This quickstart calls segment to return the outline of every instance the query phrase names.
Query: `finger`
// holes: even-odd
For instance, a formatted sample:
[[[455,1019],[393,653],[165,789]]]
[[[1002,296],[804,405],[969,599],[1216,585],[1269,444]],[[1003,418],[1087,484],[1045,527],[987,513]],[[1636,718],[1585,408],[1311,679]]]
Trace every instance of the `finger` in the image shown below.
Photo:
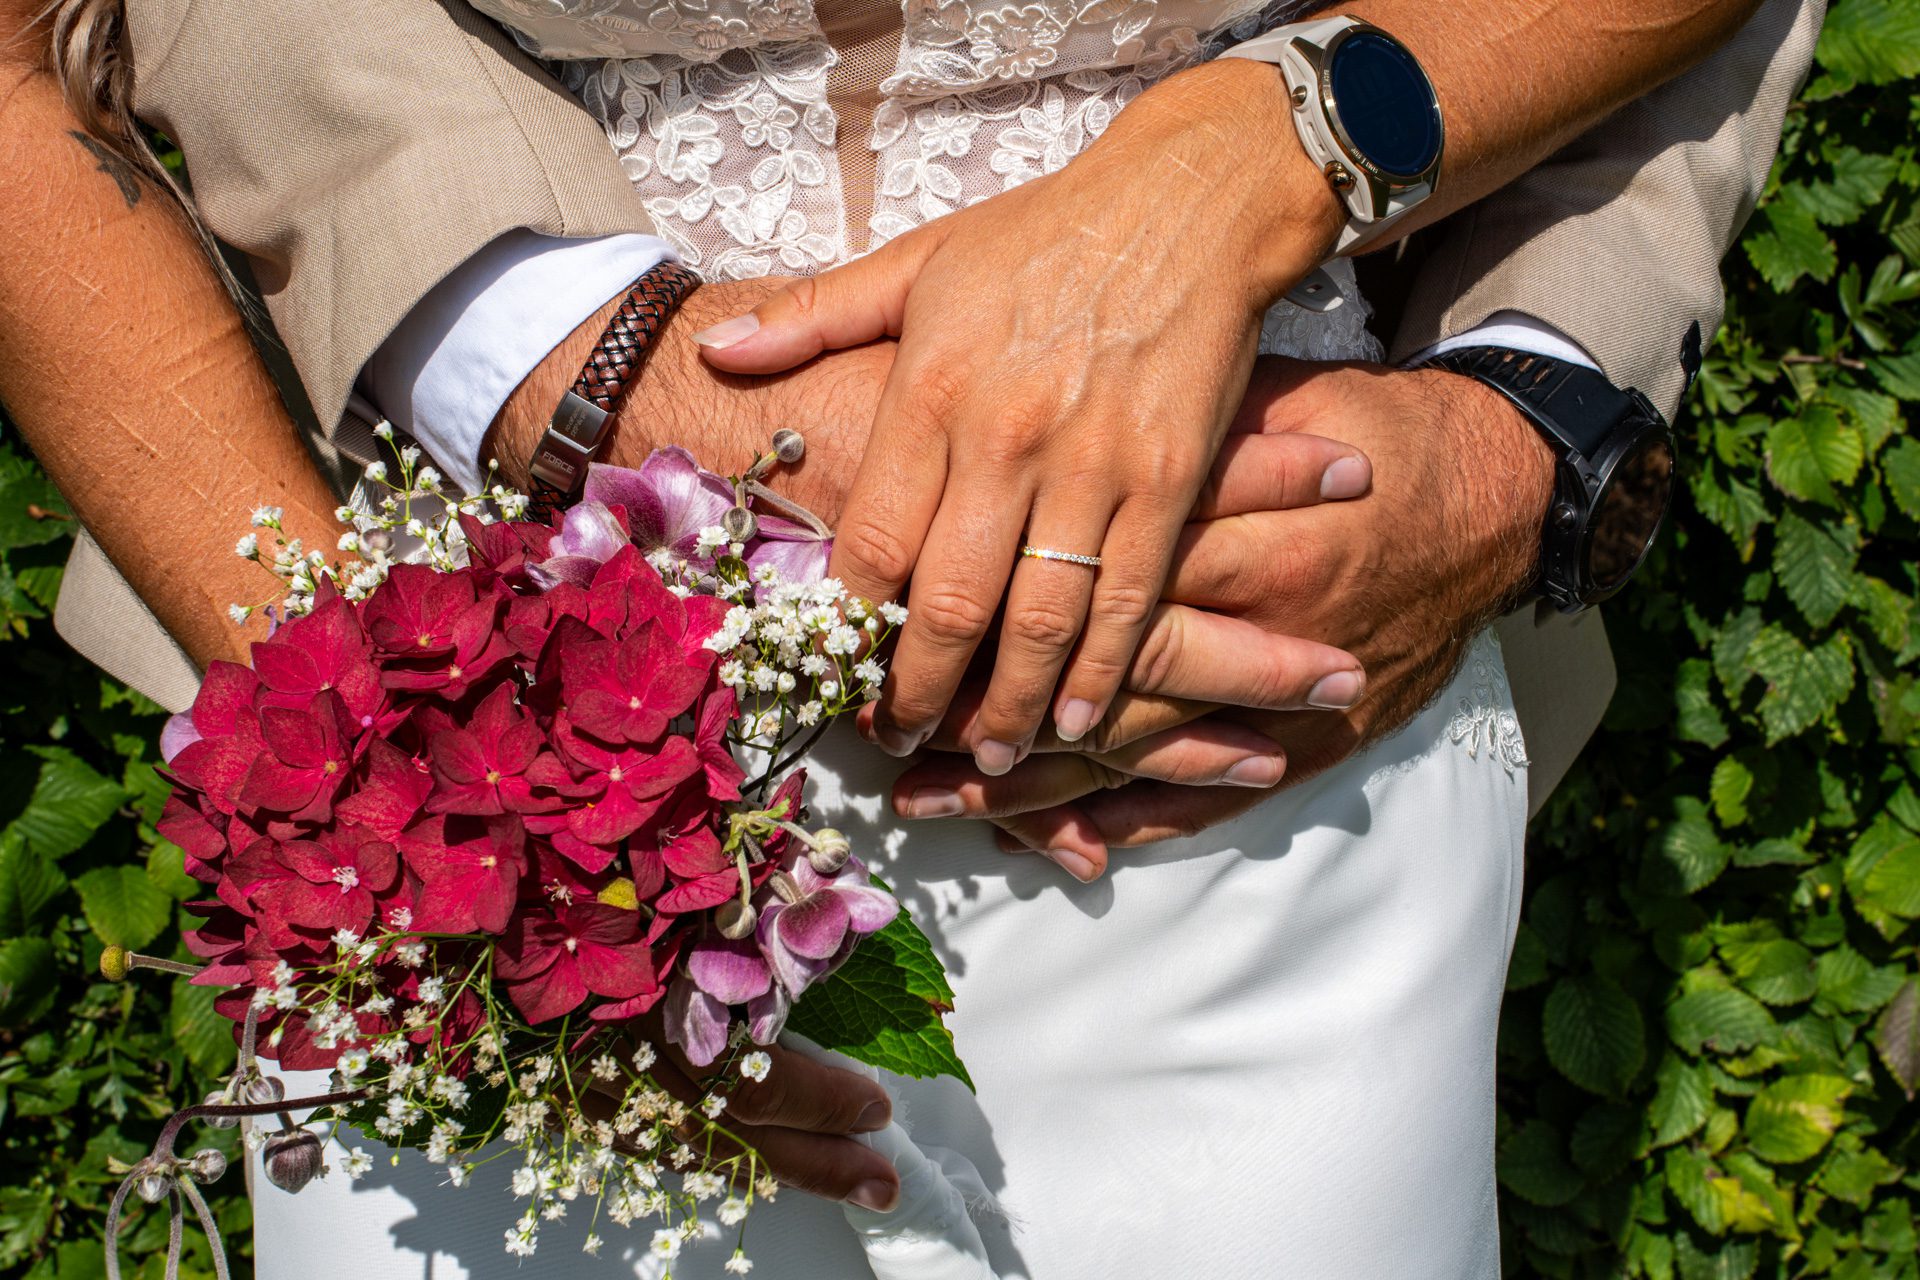
[[[1056,806],[1101,789],[1121,787],[1141,777],[1186,786],[1271,788],[1283,778],[1287,759],[1280,745],[1255,730],[1228,720],[1207,719],[1153,736],[1101,756],[1067,754],[1035,755],[1001,776],[982,773],[959,755],[933,755],[902,774],[892,789],[892,805],[899,816],[912,819],[966,817],[994,819]]]
[[[1003,774],[1026,755],[1043,720],[1066,660],[1088,619],[1088,608],[1095,591],[1095,568],[1070,562],[1022,556],[1014,565],[1006,604],[995,640],[996,651],[990,680],[973,722],[971,744],[977,766],[987,774]],[[1109,506],[1086,501],[1086,488],[1075,483],[1066,494],[1054,483],[1038,493],[1026,532],[1026,543],[1038,548],[1085,555],[1101,546],[1112,511]]]
[[[1111,703],[1108,712],[1088,735],[1076,743],[1064,742],[1050,726],[1044,724],[1032,743],[1031,754],[1070,752],[1079,753],[1108,751],[1160,731],[1197,719],[1213,710],[1215,705],[1122,692]],[[964,686],[950,707],[948,715],[924,745],[934,751],[967,753],[976,737],[973,725],[985,689],[978,681]],[[876,741],[872,723],[872,709],[869,705],[856,714],[857,730],[870,742]]]
[[[709,364],[735,373],[764,374],[788,370],[829,349],[841,349],[900,333],[909,293],[923,263],[942,235],[918,233],[898,238],[868,256],[813,277],[803,277],[765,299],[757,308],[692,335]]]
[[[1352,446],[1312,434],[1231,435],[1225,442],[1189,520],[1197,521],[1261,511],[1286,510],[1357,498],[1370,491],[1372,475],[1370,459]]]
[[[1358,659],[1342,650],[1307,639],[1271,633],[1258,625],[1224,614],[1178,605],[1157,606],[1128,673],[1127,688],[1134,693],[1268,710],[1308,708],[1344,710],[1357,703],[1365,692],[1365,674]]]
[[[823,1134],[841,1135],[873,1132],[885,1127],[891,1117],[891,1102],[885,1090],[875,1081],[857,1073],[834,1067],[776,1045],[765,1047],[773,1062],[764,1080],[741,1082],[728,1096],[727,1113],[746,1123]]]
[[[1029,493],[1020,480],[976,466],[967,474],[955,468],[914,565],[907,620],[902,626],[881,700],[875,708],[874,726],[882,747],[905,755],[930,736],[944,716],[974,654],[986,636],[1003,596],[1029,508]]]
[[[900,1186],[898,1172],[882,1154],[852,1138],[801,1132],[797,1130],[748,1126],[739,1131],[740,1137],[762,1157],[781,1183],[829,1200],[847,1200],[877,1212],[891,1211],[898,1199]]]
[[[1095,579],[1093,599],[1084,635],[1067,664],[1052,705],[1056,732],[1069,742],[1081,739],[1107,712],[1112,698],[1119,692],[1153,608],[1159,600],[1192,491],[1171,483],[1164,493],[1133,496],[1116,511],[1100,553],[1102,562]]]

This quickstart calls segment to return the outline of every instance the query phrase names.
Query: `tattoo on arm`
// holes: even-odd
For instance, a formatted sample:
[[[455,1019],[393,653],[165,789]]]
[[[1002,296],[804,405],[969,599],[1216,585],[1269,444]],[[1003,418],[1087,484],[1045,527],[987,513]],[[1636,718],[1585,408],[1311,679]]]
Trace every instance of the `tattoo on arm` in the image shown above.
[[[98,170],[113,179],[129,208],[136,206],[142,197],[137,171],[133,165],[105,147],[92,137],[80,131],[69,131],[72,138],[98,162]]]

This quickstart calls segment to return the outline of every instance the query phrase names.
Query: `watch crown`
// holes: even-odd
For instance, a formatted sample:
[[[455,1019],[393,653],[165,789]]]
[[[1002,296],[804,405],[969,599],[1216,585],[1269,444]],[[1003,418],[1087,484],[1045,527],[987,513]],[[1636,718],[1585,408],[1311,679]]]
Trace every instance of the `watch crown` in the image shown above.
[[[1577,519],[1577,513],[1574,507],[1568,503],[1562,502],[1555,505],[1551,513],[1551,517],[1555,526],[1563,530],[1572,528]]]
[[[1306,106],[1309,95],[1309,90],[1304,84],[1293,88],[1291,92],[1291,99],[1295,109],[1302,109]]]
[[[1328,163],[1323,171],[1327,179],[1335,190],[1343,192],[1354,188],[1355,181],[1350,171],[1341,163],[1335,161]]]

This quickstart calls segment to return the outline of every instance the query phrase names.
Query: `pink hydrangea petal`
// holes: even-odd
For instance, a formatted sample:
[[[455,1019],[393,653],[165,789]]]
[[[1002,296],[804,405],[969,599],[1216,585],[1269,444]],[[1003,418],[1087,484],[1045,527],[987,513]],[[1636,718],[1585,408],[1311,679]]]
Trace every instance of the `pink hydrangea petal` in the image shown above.
[[[844,940],[850,923],[850,912],[837,894],[829,892],[810,895],[788,906],[780,915],[775,926],[776,942],[805,959],[818,961],[831,958]]]
[[[838,885],[831,892],[848,909],[851,932],[863,935],[870,934],[884,928],[896,918],[900,909],[897,899],[885,891],[870,885]]]
[[[727,1007],[702,991],[689,978],[678,978],[670,985],[663,1009],[666,1036],[669,1043],[679,1046],[693,1065],[704,1067],[716,1060],[726,1047],[729,1017]]]
[[[164,725],[159,738],[159,747],[163,760],[169,763],[186,747],[200,740],[202,736],[195,724],[190,711],[178,713],[170,717]]]
[[[750,1035],[756,1043],[766,1045],[774,1043],[784,1028],[791,1008],[791,1000],[782,986],[774,983],[767,993],[749,1002],[747,1009],[747,1024]]]

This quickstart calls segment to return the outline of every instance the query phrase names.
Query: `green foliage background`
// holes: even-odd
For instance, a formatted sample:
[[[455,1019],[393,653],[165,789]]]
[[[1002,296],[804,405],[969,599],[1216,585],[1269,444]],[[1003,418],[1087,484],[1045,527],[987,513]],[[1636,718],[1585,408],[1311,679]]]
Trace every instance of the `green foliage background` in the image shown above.
[[[1636,588],[1606,610],[1622,682],[1603,731],[1533,830],[1528,892],[1501,1032],[1499,1166],[1508,1275],[1709,1280],[1830,1276],[1838,1280],[1920,1280],[1913,1206],[1920,1193],[1920,629],[1920,441],[1907,426],[1920,401],[1920,160],[1913,141],[1920,123],[1920,0],[1837,0],[1821,41],[1817,74],[1791,113],[1773,184],[1727,269],[1729,316],[1680,428],[1685,481],[1670,535]],[[94,977],[102,940],[172,955],[191,883],[152,826],[162,796],[150,771],[161,714],[66,651],[47,624],[71,527],[57,496],[15,446],[0,449],[0,936],[0,1277],[87,1280],[104,1274],[98,1236],[111,1156],[137,1158],[172,1105],[208,1092],[233,1050],[204,993],[169,978],[112,986]],[[218,1203],[229,1241],[244,1248],[248,1209],[232,1174]],[[129,1253],[154,1274],[158,1222],[136,1223]]]

